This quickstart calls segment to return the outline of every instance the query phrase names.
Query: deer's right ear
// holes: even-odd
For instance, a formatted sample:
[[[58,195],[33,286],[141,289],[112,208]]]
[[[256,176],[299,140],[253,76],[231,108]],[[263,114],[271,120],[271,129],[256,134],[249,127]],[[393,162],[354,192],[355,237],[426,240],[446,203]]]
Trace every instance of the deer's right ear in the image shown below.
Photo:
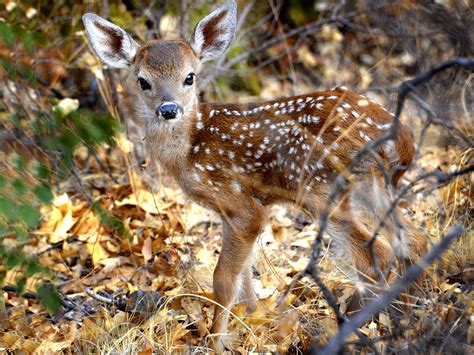
[[[118,26],[92,13],[87,13],[82,17],[89,40],[97,56],[106,64],[114,68],[125,68],[129,67],[136,53],[139,46],[130,36],[130,35]]]

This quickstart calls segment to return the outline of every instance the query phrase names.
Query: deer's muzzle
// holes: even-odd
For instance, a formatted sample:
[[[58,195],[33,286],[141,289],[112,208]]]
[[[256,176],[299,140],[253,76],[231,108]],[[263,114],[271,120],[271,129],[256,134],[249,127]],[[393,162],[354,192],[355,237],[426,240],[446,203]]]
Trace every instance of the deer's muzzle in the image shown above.
[[[155,114],[156,112],[157,117],[160,117],[166,120],[176,119],[180,117],[182,115],[183,111],[182,107],[174,102],[165,101],[157,108]]]

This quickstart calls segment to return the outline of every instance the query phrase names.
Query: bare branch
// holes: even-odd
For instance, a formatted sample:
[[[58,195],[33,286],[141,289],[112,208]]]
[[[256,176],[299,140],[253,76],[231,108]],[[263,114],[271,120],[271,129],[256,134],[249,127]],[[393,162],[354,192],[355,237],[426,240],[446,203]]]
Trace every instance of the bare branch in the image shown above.
[[[397,281],[391,288],[369,304],[349,321],[344,323],[336,336],[330,340],[327,345],[319,349],[314,342],[310,352],[314,354],[326,355],[338,353],[344,345],[345,339],[368,319],[373,315],[387,307],[391,301],[401,294],[407,287],[423,273],[426,268],[443,255],[454,240],[463,234],[464,228],[460,225],[455,225],[447,235],[441,239],[439,243],[423,256],[419,263],[412,265],[407,271],[404,276]]]

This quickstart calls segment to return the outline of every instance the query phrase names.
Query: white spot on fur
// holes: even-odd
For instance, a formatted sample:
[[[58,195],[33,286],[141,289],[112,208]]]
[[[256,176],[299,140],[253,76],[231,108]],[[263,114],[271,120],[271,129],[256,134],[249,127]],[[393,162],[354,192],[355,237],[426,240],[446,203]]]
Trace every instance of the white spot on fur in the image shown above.
[[[234,180],[231,183],[232,188],[238,192],[242,192],[242,189],[240,183]]]
[[[205,171],[204,167],[200,164],[199,163],[195,163],[195,167],[200,170],[203,171]]]

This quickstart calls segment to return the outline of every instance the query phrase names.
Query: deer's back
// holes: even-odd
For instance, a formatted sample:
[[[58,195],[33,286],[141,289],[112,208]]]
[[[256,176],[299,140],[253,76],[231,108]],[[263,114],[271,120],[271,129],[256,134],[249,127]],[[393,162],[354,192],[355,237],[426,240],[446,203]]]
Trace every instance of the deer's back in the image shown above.
[[[318,187],[323,190],[351,160],[355,152],[390,128],[392,115],[379,105],[351,91],[341,88],[336,90],[317,92],[312,94],[255,104],[200,104],[200,110],[191,128],[191,148],[188,156],[189,176],[201,194],[233,194],[250,193],[269,200],[294,199],[296,194],[303,189],[310,191]],[[395,149],[393,145],[379,149],[379,154],[389,167],[389,158],[395,154],[384,150]],[[369,171],[373,169],[374,163],[367,159],[358,169]]]

